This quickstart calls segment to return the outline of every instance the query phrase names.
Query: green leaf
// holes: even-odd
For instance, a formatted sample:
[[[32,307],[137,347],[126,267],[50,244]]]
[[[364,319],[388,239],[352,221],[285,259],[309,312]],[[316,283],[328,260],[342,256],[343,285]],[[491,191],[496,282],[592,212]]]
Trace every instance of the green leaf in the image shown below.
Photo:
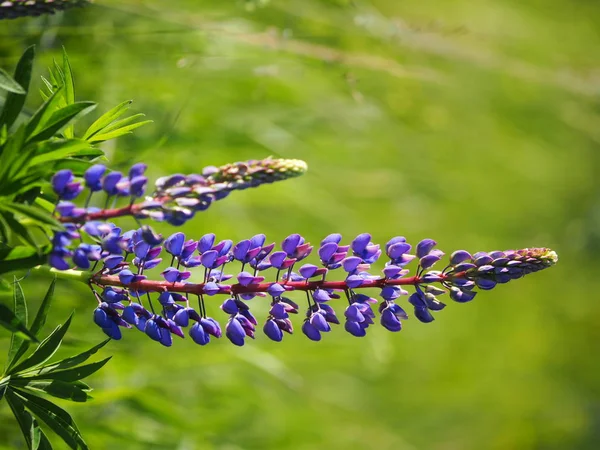
[[[126,134],[131,134],[131,131],[144,125],[153,122],[151,119],[146,121],[138,122],[133,124],[116,129],[116,130],[98,134],[89,139],[91,143],[96,143],[116,138]]]
[[[102,130],[126,112],[129,108],[133,100],[128,100],[121,103],[113,108],[102,115],[93,123],[90,126],[81,139],[88,140],[92,136]]]
[[[19,390],[15,393],[22,399],[24,406],[28,409],[58,435],[71,449],[88,449],[88,448],[71,416],[61,408],[55,404],[39,397]]]
[[[112,358],[109,357],[100,361],[76,367],[71,369],[54,371],[42,374],[20,378],[20,379],[33,380],[58,380],[66,382],[72,382],[86,378],[100,369]]]
[[[92,397],[87,392],[79,386],[73,383],[67,382],[60,380],[30,380],[22,378],[12,378],[10,385],[13,386],[29,390],[38,393],[43,393],[58,398],[78,402],[85,402]]]
[[[10,374],[19,372],[29,368],[39,366],[49,359],[57,351],[61,344],[62,340],[70,325],[73,315],[72,313],[64,324],[58,326],[47,338],[43,340],[33,354],[7,372]]]
[[[32,247],[36,248],[37,246],[35,241],[31,235],[29,231],[20,221],[16,220],[12,214],[7,212],[0,212],[0,215],[11,231],[14,234],[21,239],[24,243],[28,244]]]
[[[96,104],[93,102],[77,102],[60,109],[54,112],[46,124],[36,134],[29,138],[29,142],[39,141],[47,139],[53,136],[80,114],[85,114],[95,108]]]
[[[8,139],[2,151],[0,158],[0,185],[5,183],[5,179],[9,178],[9,174],[14,170],[14,161],[16,161],[22,153],[22,148],[25,141],[25,126],[21,125]]]
[[[33,136],[37,133],[42,130],[44,125],[49,122],[52,115],[60,108],[59,105],[62,99],[62,87],[60,87],[41,105],[28,122],[26,128],[26,137],[28,138]]]
[[[65,140],[50,142],[45,141],[38,152],[38,155],[31,159],[30,164],[33,166],[46,163],[50,161],[63,159],[68,157],[81,156],[97,157],[105,154],[99,149],[92,147],[91,144],[83,140],[75,139],[68,139],[70,140]]]
[[[34,376],[46,374],[56,371],[67,369],[78,365],[84,362],[88,359],[109,342],[112,339],[107,339],[86,351],[79,354],[47,365],[35,370],[24,373],[19,373],[19,376]]]
[[[16,317],[12,310],[5,305],[0,302],[0,326],[1,326],[14,333],[18,333],[20,337],[25,337],[34,341],[38,342],[37,338],[29,331],[24,323],[20,319]]]
[[[27,306],[22,288],[16,276],[13,279],[13,300],[14,304],[13,311],[16,317],[27,327],[28,322],[28,315]],[[22,344],[25,341],[14,333],[11,337],[7,360],[9,365],[11,364],[19,348]],[[34,332],[30,330],[31,334],[35,336]]]
[[[0,88],[5,90],[16,94],[25,95],[26,91],[5,71],[0,67]]]
[[[9,211],[20,214],[33,220],[38,223],[47,225],[54,229],[62,229],[60,223],[53,217],[45,211],[35,206],[13,203],[0,203],[0,209]]]
[[[39,425],[36,419],[32,416],[30,412],[25,409],[23,401],[14,393],[10,390],[8,390],[6,396],[7,401],[20,427],[27,444],[28,449],[33,450],[52,450],[52,447],[45,434]]]
[[[48,289],[31,326],[30,330],[33,335],[37,336],[45,324],[48,312],[53,299],[56,282],[56,277],[54,277]],[[15,354],[13,359],[9,360],[8,369],[9,369],[18,362],[22,355],[28,350],[31,341],[23,341]]]
[[[47,262],[48,256],[52,249],[51,245],[49,244],[41,247],[35,248],[27,246],[20,246],[0,248],[0,274],[19,270],[28,269]]]
[[[6,98],[3,110],[0,116],[0,126],[5,125],[9,127],[12,125],[20,113],[26,99],[26,95],[9,92]],[[33,64],[35,53],[34,46],[27,48],[20,59],[15,70],[14,79],[26,92],[29,88]]]

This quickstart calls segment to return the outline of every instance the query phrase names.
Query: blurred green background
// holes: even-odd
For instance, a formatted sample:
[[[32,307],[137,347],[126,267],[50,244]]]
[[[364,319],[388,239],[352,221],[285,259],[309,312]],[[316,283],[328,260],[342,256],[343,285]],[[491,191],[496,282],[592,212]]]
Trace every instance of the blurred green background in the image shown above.
[[[339,327],[314,344],[299,332],[278,344],[261,335],[241,349],[221,339],[201,348],[187,339],[167,349],[131,330],[100,353],[115,356],[105,369],[90,379],[95,400],[86,404],[67,404],[92,449],[563,449],[600,448],[600,391],[598,275],[600,260],[600,3],[580,0],[496,1],[297,0],[277,1],[97,1],[95,5],[56,16],[0,22],[0,66],[12,70],[25,46],[37,44],[37,72],[41,75],[65,45],[75,72],[77,99],[100,102],[99,113],[128,98],[155,123],[106,147],[113,168],[124,169],[134,161],[147,161],[151,178],[175,172],[192,173],[204,166],[270,156],[305,159],[310,172],[298,179],[233,194],[181,228],[190,238],[214,231],[218,237],[238,240],[263,231],[275,242],[296,231],[315,243],[331,232],[341,232],[348,240],[366,230],[379,243],[399,234],[414,242],[432,236],[447,253],[460,248],[474,251],[546,245],[558,251],[559,266],[480,294],[470,305],[450,304],[431,325],[409,320],[400,334],[373,327],[364,339],[353,338]],[[84,289],[62,282],[48,328],[61,322],[75,308],[74,328],[63,354],[89,347],[104,338],[91,319],[95,301]],[[22,439],[5,403],[0,406],[0,446],[23,449]],[[34,306],[47,281],[33,276],[24,286]],[[257,317],[266,317],[267,303],[257,298],[250,304]],[[27,101],[31,110],[41,102],[34,93]],[[221,318],[216,298],[210,312]]]

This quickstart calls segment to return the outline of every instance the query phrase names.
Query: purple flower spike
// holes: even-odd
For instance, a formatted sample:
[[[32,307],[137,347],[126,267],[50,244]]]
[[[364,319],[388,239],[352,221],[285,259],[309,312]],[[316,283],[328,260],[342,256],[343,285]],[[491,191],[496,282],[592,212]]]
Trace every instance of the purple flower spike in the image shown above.
[[[283,332],[279,327],[276,321],[272,319],[268,319],[263,328],[264,333],[273,341],[278,342],[282,341],[283,337]]]
[[[220,288],[218,284],[214,282],[207,282],[204,286],[204,293],[210,296],[216,295],[220,292]]]
[[[321,334],[319,330],[307,320],[303,323],[302,328],[302,332],[310,339],[314,341],[320,341],[321,339]]]
[[[101,164],[97,164],[90,167],[85,171],[84,176],[85,183],[90,191],[95,192],[100,191],[102,188],[101,179],[104,174],[106,170],[106,166]]]

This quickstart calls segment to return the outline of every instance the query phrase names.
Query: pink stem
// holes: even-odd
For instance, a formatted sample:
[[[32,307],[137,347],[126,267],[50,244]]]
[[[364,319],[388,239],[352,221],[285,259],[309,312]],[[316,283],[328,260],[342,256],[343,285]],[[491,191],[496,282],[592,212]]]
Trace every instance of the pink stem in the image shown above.
[[[204,284],[184,283],[172,283],[165,281],[143,280],[131,283],[127,285],[121,282],[118,276],[112,275],[102,275],[98,274],[91,278],[91,282],[99,286],[116,286],[125,287],[133,291],[156,292],[161,292],[168,291],[173,292],[197,294],[197,295],[204,294]],[[302,291],[315,290],[319,288],[343,291],[349,288],[344,281],[315,281],[309,282],[302,281],[298,282],[294,282],[280,283],[289,290]],[[411,277],[391,280],[382,278],[375,280],[365,280],[361,286],[356,289],[369,288],[381,288],[385,286],[402,285],[418,285],[423,281],[420,277],[415,276]],[[224,289],[218,294],[239,294],[265,292],[274,283],[261,283],[244,286],[240,284],[226,285],[221,285]],[[447,276],[441,275],[443,281]]]
[[[104,221],[113,218],[131,215],[135,215],[139,213],[140,207],[139,203],[138,204],[130,205],[121,208],[111,209],[106,209],[93,213],[72,217],[61,217],[57,219],[63,223],[83,223],[89,221],[97,221],[95,220]]]

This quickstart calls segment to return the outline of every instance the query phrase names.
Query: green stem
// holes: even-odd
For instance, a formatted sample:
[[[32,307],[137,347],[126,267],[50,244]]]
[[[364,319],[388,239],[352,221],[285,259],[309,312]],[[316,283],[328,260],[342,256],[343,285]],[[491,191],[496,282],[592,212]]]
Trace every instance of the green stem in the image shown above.
[[[39,273],[46,273],[55,275],[57,278],[77,281],[88,284],[93,275],[93,273],[89,271],[83,271],[71,269],[67,270],[60,270],[50,267],[46,265],[40,265],[31,269]]]

